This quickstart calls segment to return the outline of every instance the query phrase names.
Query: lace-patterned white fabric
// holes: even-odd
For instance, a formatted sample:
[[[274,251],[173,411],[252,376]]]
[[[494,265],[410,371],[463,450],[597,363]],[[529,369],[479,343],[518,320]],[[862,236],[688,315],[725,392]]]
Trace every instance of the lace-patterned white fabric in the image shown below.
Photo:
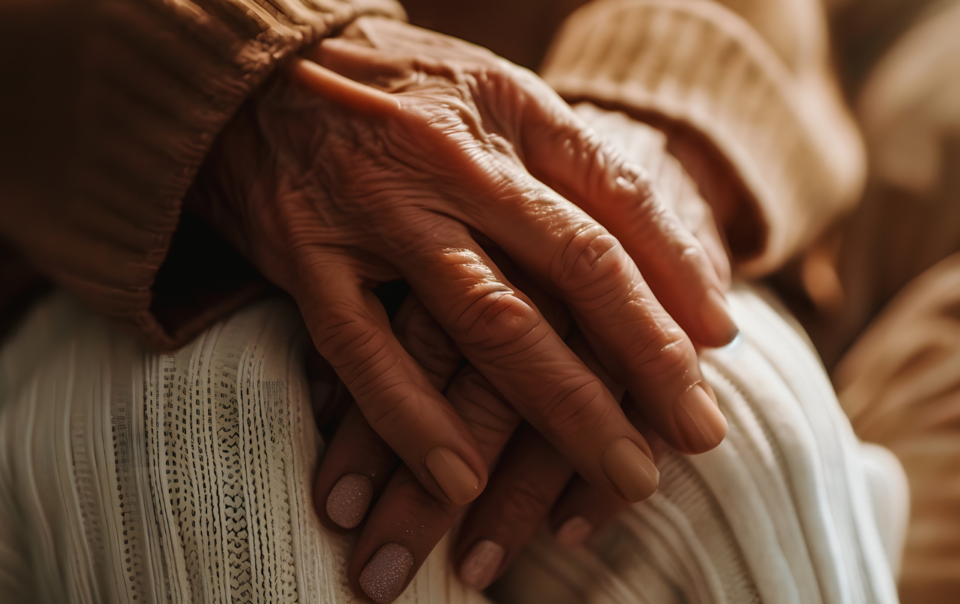
[[[0,353],[0,602],[160,602],[197,603],[288,602],[335,603],[360,601],[342,580],[350,539],[326,532],[315,519],[311,501],[312,477],[321,446],[308,399],[301,355],[306,336],[295,308],[280,300],[257,304],[220,323],[174,355],[149,353],[62,294],[41,303]],[[897,601],[889,559],[896,559],[905,517],[905,485],[899,466],[882,450],[858,445],[815,357],[793,327],[753,290],[739,289],[731,300],[744,334],[736,346],[704,354],[704,367],[731,425],[730,435],[717,451],[693,458],[671,455],[663,462],[660,493],[629,511],[577,553],[560,554],[544,540],[534,544],[492,594],[502,602],[688,603],[884,603]],[[429,559],[399,602],[424,604],[484,602],[455,581],[443,545]]]

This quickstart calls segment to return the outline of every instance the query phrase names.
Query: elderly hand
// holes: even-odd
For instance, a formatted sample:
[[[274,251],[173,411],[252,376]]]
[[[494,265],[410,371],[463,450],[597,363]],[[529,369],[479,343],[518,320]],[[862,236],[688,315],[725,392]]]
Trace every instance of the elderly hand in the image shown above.
[[[415,298],[408,298],[394,319],[393,329],[406,349],[426,368],[433,382],[442,389],[479,442],[486,461],[497,464],[489,485],[469,512],[460,529],[454,554],[461,579],[473,588],[483,589],[499,575],[547,518],[555,531],[559,546],[575,547],[629,504],[619,494],[586,483],[541,435],[526,425],[515,433],[521,419],[507,402],[473,367],[463,365],[458,349]],[[333,436],[315,486],[315,501],[319,514],[332,527],[352,528],[367,518],[348,569],[349,577],[372,596],[397,595],[453,523],[462,508],[429,496],[404,465],[394,472],[396,458],[354,408]],[[702,180],[693,181],[667,152],[668,137],[621,114],[581,104],[576,111],[621,148],[627,157],[651,166],[653,180],[669,194],[667,198],[685,226],[698,236],[726,281],[729,261],[715,223],[711,207],[698,192]],[[618,398],[624,392],[605,371],[564,310],[525,279],[505,257],[495,259],[514,284],[529,295],[571,347]],[[395,556],[400,552],[410,565],[389,587],[377,574],[381,548]],[[636,404],[628,398],[623,408],[655,449],[666,446],[648,430]]]
[[[722,301],[722,283],[701,245],[651,190],[642,173],[600,144],[558,97],[533,75],[468,44],[382,18],[362,18],[337,39],[326,40],[289,70],[293,86],[281,79],[253,100],[221,135],[190,202],[269,278],[296,298],[316,346],[347,386],[366,420],[434,497],[457,505],[473,500],[486,484],[487,464],[474,436],[415,359],[398,342],[370,287],[401,277],[480,374],[590,482],[634,501],[649,495],[657,483],[646,442],[620,409],[617,399],[551,328],[535,304],[507,279],[477,241],[492,242],[548,292],[563,302],[607,369],[640,402],[645,420],[670,444],[690,453],[710,449],[722,440],[727,426],[703,383],[693,346],[681,327],[703,344],[725,344],[737,331]],[[662,308],[641,275],[641,268],[671,314]]]

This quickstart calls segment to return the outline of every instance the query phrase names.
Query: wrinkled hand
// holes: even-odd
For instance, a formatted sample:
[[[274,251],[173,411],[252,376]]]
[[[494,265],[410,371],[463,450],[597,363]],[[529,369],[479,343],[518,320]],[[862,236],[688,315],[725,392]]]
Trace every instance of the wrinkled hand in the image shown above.
[[[512,285],[477,242],[478,237],[500,248],[545,291],[561,300],[611,375],[632,393],[650,426],[670,444],[688,453],[710,449],[721,441],[727,425],[704,388],[692,343],[680,326],[702,344],[725,344],[736,331],[722,301],[722,284],[701,245],[651,190],[642,173],[600,144],[558,97],[533,75],[465,43],[386,19],[362,18],[337,39],[326,40],[288,71],[293,85],[281,78],[250,102],[221,136],[189,201],[270,279],[295,296],[317,348],[350,390],[367,422],[435,498],[459,505],[474,499],[486,484],[487,466],[478,441],[417,361],[399,343],[370,287],[401,277],[480,374],[590,482],[635,502],[655,488],[648,446],[602,381],[571,351],[528,297]],[[662,308],[641,275],[640,268],[671,313]]]
[[[498,577],[546,519],[561,547],[574,548],[630,503],[615,493],[589,484],[574,474],[572,466],[538,432],[525,425],[515,432],[521,419],[506,401],[472,366],[462,366],[462,354],[414,297],[406,299],[392,325],[402,344],[425,369],[464,420],[478,441],[488,463],[498,460],[489,485],[471,508],[459,530],[454,553],[460,578],[474,589],[483,589]],[[450,529],[462,508],[429,496],[404,465],[395,471],[397,458],[354,408],[336,431],[315,485],[315,502],[320,516],[331,526],[354,528],[367,516],[360,539],[347,571],[369,593],[396,595],[406,585],[443,535]],[[581,104],[576,111],[632,159],[650,166],[652,180],[662,189],[685,226],[701,240],[724,279],[729,279],[729,261],[710,206],[701,195],[701,181],[690,178],[678,162],[666,152],[668,137],[621,114]],[[605,371],[561,305],[546,296],[513,268],[508,259],[494,257],[514,284],[529,295],[569,345],[617,398],[624,392]],[[401,551],[410,564],[388,589],[376,576],[380,549],[385,547],[394,555]],[[627,414],[641,430],[655,452],[667,446],[644,427],[644,420],[629,396],[624,405]]]

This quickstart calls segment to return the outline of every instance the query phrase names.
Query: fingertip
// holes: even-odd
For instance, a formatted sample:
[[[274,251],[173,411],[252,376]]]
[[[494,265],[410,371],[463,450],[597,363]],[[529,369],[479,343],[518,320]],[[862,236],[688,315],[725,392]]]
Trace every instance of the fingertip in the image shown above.
[[[708,339],[706,343],[716,347],[725,346],[734,340],[739,333],[739,328],[734,320],[730,307],[722,293],[716,289],[709,289],[701,304],[699,316],[702,328]]]
[[[677,427],[688,453],[697,454],[708,451],[718,446],[726,436],[728,429],[728,423],[720,410],[717,402],[699,382],[691,387],[680,396],[673,409],[674,417]]]
[[[571,550],[580,547],[587,540],[594,530],[594,526],[585,518],[579,515],[570,518],[564,522],[554,535],[554,541],[562,550]]]
[[[414,559],[409,549],[397,543],[388,543],[380,547],[363,569],[359,578],[359,583],[365,594],[379,604],[387,604],[393,601],[403,592],[408,576],[414,565]]]
[[[505,547],[489,539],[485,539],[476,543],[468,552],[460,566],[459,575],[464,584],[479,592],[489,586],[496,578],[500,567],[506,554]]]
[[[628,437],[620,437],[612,442],[603,453],[601,460],[601,465],[604,472],[623,498],[631,502],[643,501],[655,492],[659,484],[659,472],[652,460]]]
[[[331,490],[326,500],[325,508],[328,516],[332,522],[344,529],[352,529],[359,525],[363,519],[373,499],[374,489],[373,483],[367,476],[357,473],[351,473],[340,478]]]
[[[430,450],[424,458],[424,463],[431,474],[449,500],[456,505],[464,505],[474,500],[481,493],[481,479],[464,459],[447,447],[437,446]]]

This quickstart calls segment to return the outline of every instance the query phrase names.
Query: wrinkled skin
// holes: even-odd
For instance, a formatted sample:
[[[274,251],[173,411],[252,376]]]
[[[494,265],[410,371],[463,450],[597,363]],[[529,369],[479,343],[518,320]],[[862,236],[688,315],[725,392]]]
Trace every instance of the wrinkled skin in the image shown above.
[[[574,548],[630,504],[625,499],[606,489],[595,487],[576,475],[570,463],[538,433],[526,425],[517,430],[521,418],[491,384],[470,365],[461,366],[462,354],[413,296],[403,304],[393,321],[394,330],[403,345],[427,371],[433,383],[444,392],[480,443],[485,459],[497,462],[488,485],[461,523],[454,549],[455,567],[467,585],[482,590],[499,576],[546,520],[561,547]],[[339,425],[316,483],[315,496],[318,513],[334,531],[339,528],[327,518],[324,504],[334,484],[345,474],[356,473],[371,477],[377,499],[366,518],[350,570],[355,578],[371,555],[386,543],[401,543],[411,552],[416,564],[407,579],[411,581],[417,569],[465,508],[430,497],[405,465],[398,468],[396,456],[363,419],[354,406]],[[686,227],[720,258],[721,269],[728,258],[715,222],[712,207],[730,202],[728,195],[718,198],[713,193],[736,189],[736,183],[718,181],[726,173],[697,157],[697,161],[683,163],[691,177],[677,198],[668,200]],[[505,258],[496,258],[515,284],[530,295],[559,334],[619,399],[624,391],[604,369],[563,308],[517,272]],[[471,572],[470,553],[486,540],[501,548],[500,557],[485,573]],[[667,445],[646,427],[635,403],[627,398],[624,409],[646,437],[656,457]],[[672,149],[679,139],[673,131],[666,129],[668,147]],[[643,135],[627,128],[619,136]],[[328,399],[321,402],[329,412],[332,402]],[[700,150],[688,147],[685,158]],[[590,113],[608,113],[593,107]],[[710,193],[710,204],[703,198]]]
[[[221,136],[188,202],[227,237],[266,276],[296,298],[316,346],[357,401],[356,414],[403,462],[409,481],[444,505],[461,506],[477,496],[486,484],[487,468],[507,442],[482,443],[456,403],[457,378],[473,393],[485,388],[500,406],[480,406],[515,428],[521,416],[592,486],[618,497],[637,499],[637,490],[627,492],[604,471],[603,455],[609,443],[626,441],[649,458],[649,444],[622,410],[609,385],[623,384],[636,402],[635,419],[672,446],[691,454],[717,446],[719,438],[705,439],[677,420],[676,401],[703,383],[689,333],[699,344],[723,345],[737,329],[716,299],[724,289],[724,264],[712,257],[650,187],[642,171],[603,146],[558,97],[533,75],[465,43],[384,19],[362,18],[337,39],[324,41],[300,60],[245,107]],[[475,377],[457,377],[443,397],[444,382],[398,341],[371,287],[396,278],[407,281],[426,315],[466,358]],[[524,290],[513,283],[486,250],[492,250],[562,306],[581,335],[580,352],[600,351],[592,369],[559,334]],[[467,468],[458,484],[439,483],[424,460],[437,447],[445,447]],[[699,420],[723,423],[714,402]],[[330,453],[324,465],[344,458]]]

